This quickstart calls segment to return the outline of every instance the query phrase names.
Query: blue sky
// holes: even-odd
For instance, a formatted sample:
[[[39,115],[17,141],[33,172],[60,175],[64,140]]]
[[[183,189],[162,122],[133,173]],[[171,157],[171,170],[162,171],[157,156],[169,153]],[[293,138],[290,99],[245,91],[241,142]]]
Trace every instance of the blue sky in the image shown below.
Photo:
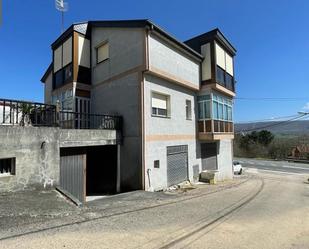
[[[301,98],[294,101],[280,101],[242,100],[235,100],[235,121],[254,120],[290,115],[302,110],[309,101],[309,1],[305,0],[232,0],[194,0],[190,1],[178,0],[157,0],[153,1],[139,0],[116,0],[112,1],[92,0],[68,0],[70,8],[64,19],[66,28],[72,23],[86,20],[131,19],[149,18],[179,39],[184,40],[217,27],[221,29],[238,51],[235,61],[235,67],[237,83],[237,97],[252,98],[274,97],[279,98]],[[40,82],[41,77],[51,60],[51,54],[50,45],[60,33],[60,14],[54,9],[54,0],[3,0],[3,21],[0,27],[0,67],[1,83],[0,97],[38,101],[43,101],[43,86]]]

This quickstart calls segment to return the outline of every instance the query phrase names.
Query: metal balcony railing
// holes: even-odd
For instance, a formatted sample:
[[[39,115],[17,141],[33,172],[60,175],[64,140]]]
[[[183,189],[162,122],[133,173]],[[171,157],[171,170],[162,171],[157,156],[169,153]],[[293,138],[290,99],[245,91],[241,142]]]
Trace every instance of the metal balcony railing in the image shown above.
[[[4,99],[0,99],[0,125],[16,125],[25,126],[29,125],[36,126],[56,126],[56,106],[39,103],[14,100]]]
[[[54,105],[50,105],[39,103],[20,101],[16,100],[0,99],[0,125],[11,125],[44,127],[58,127],[66,129],[105,129],[121,131],[122,129],[122,117],[113,115],[99,114],[82,113],[66,111],[57,111],[57,107]]]

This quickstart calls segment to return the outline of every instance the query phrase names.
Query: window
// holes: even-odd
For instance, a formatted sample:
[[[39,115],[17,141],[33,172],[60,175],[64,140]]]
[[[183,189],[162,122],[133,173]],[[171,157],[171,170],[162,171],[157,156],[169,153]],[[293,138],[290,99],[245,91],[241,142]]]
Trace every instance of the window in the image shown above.
[[[54,74],[53,81],[53,89],[56,89],[67,83],[72,81],[73,79],[72,75],[73,77],[72,57],[73,59],[72,52],[72,37],[69,37],[66,41],[53,51],[53,70]]]
[[[169,96],[156,93],[152,93],[152,104],[151,102],[152,108],[152,115],[155,116],[168,117],[169,113]]]
[[[107,42],[101,45],[97,48],[97,64],[102,62],[108,59],[109,57],[109,45]]]
[[[198,104],[198,126],[199,132],[233,132],[233,121],[232,113],[233,103],[231,99],[227,98],[215,93],[210,94],[212,95],[198,96]]]
[[[72,81],[73,79],[73,72],[72,72],[73,70],[72,63],[70,64],[65,67],[64,67],[63,71],[64,70],[63,74],[64,80],[63,78],[64,83],[67,83]]]
[[[55,105],[56,105],[59,100],[59,102],[61,111],[73,111],[73,90],[71,89],[64,91],[54,95],[52,95],[52,104]]]
[[[190,100],[186,100],[186,118],[187,120],[191,120],[192,118],[192,109],[191,102]]]
[[[216,43],[215,45],[216,49],[216,65],[217,63],[216,70],[216,78],[217,82],[225,87],[230,90],[234,91],[234,82],[233,61],[233,57],[231,56],[226,52],[225,52],[223,48]]]
[[[160,168],[160,161],[159,160],[155,160],[154,163],[154,168]]]
[[[198,96],[198,117],[200,120],[209,119],[211,118],[211,110],[210,112],[211,106],[211,100],[210,95],[204,95],[202,96]]]
[[[213,99],[212,103],[213,107],[213,119],[217,120],[228,121],[232,121],[232,100],[229,99],[225,97],[221,97],[220,95],[214,94],[213,95]]]
[[[7,158],[3,159],[0,159],[0,177],[2,176],[15,175],[15,158]]]
[[[217,74],[216,78],[219,83],[225,84],[225,71],[218,66],[217,67],[216,74]]]

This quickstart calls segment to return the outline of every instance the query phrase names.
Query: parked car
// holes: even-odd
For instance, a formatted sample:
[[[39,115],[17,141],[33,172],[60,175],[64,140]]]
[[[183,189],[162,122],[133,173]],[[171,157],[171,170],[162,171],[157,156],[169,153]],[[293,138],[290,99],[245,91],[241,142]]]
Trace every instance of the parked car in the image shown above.
[[[233,170],[234,174],[236,174],[241,175],[242,173],[242,166],[238,161],[234,161],[233,164]]]

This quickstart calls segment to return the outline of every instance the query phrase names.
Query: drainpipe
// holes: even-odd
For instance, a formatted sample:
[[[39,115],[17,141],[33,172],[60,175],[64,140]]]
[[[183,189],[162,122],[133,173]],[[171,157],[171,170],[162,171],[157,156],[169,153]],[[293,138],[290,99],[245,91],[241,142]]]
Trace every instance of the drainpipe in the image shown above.
[[[121,171],[120,162],[120,144],[117,144],[117,176],[116,189],[117,193],[120,193],[121,191],[121,183],[120,185],[121,181],[120,177],[121,175],[120,169]]]
[[[149,188],[148,191],[153,192],[154,190],[152,186],[151,187],[151,182],[150,175],[151,169],[147,169],[147,173],[148,177]]]

